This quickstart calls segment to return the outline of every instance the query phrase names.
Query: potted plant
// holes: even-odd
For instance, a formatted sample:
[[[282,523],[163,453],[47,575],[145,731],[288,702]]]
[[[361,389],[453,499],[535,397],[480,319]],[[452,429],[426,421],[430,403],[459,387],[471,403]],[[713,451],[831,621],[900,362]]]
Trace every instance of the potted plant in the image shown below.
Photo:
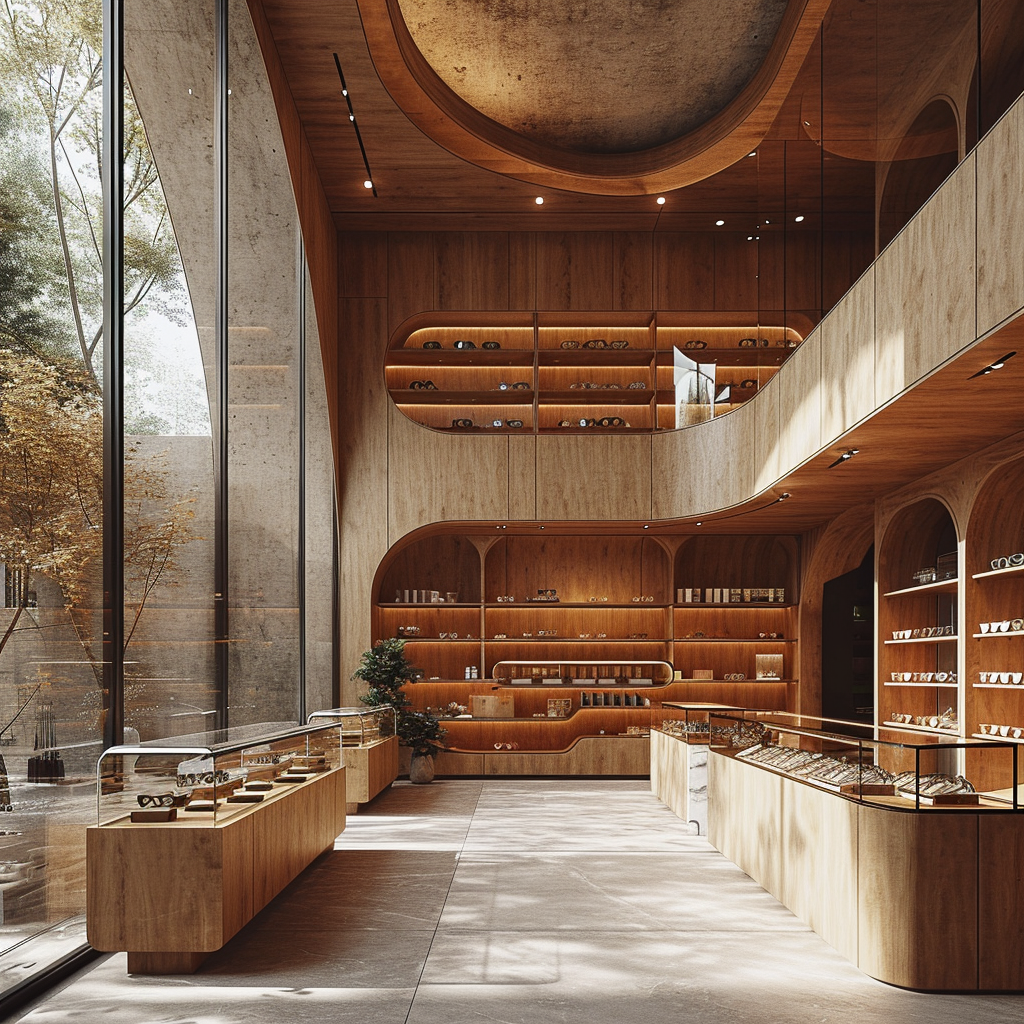
[[[405,684],[421,674],[405,657],[404,649],[405,641],[399,637],[379,640],[372,649],[363,653],[360,666],[351,677],[369,683],[367,692],[360,697],[361,702],[374,707],[388,705],[394,708],[397,734],[400,744],[411,748],[410,780],[417,783],[429,783],[434,777],[433,756],[444,747],[445,733],[433,713],[409,710],[410,701],[403,688]]]
[[[437,717],[428,711],[416,711],[404,709],[399,712],[397,729],[400,743],[411,749],[410,781],[417,784],[430,783],[434,777],[434,756],[444,749],[446,732],[441,726]]]

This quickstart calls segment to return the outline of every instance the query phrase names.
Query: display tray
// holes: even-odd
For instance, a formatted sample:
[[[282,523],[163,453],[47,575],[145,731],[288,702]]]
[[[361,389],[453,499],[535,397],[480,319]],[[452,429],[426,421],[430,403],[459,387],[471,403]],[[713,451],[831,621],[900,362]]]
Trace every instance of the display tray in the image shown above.
[[[933,796],[927,795],[921,795],[917,798],[921,805],[938,807],[945,806],[978,806],[980,802],[980,794],[976,793],[959,793],[941,794]],[[899,791],[898,795],[907,801],[915,802],[915,794],[911,792]]]

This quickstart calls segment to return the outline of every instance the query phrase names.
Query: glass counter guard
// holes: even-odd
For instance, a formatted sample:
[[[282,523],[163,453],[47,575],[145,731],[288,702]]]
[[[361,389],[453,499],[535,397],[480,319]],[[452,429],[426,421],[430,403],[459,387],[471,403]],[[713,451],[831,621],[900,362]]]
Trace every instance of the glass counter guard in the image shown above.
[[[955,735],[932,735],[890,727],[883,731],[870,725],[780,712],[710,712],[710,746],[713,751],[849,799],[906,810],[1020,810],[1022,796],[1018,782],[1018,744],[994,739],[961,738]],[[971,781],[972,776],[995,780],[998,784],[982,790]]]
[[[363,708],[347,707],[320,710],[309,715],[308,721],[310,725],[335,724],[341,729],[342,746],[367,746],[379,740],[395,735],[396,728],[395,709],[389,705]]]
[[[119,826],[175,823],[182,826],[217,826],[256,804],[274,800],[342,765],[343,734],[339,722],[333,721],[299,727],[293,723],[265,723],[107,748],[97,763],[97,824]]]

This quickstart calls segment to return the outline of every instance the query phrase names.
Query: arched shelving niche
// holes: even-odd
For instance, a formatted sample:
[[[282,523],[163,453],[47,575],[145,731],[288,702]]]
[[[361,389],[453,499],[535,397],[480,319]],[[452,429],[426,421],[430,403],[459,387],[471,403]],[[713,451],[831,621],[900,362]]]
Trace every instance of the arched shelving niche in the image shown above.
[[[995,469],[984,481],[975,498],[968,523],[965,548],[964,694],[965,698],[964,730],[967,735],[980,735],[982,725],[1005,727],[1005,740],[1024,744],[1024,623],[1019,621],[1024,615],[1024,549],[1024,506],[1020,498],[1024,484],[1024,459],[1018,459]],[[993,758],[985,751],[971,751],[967,759],[968,776],[980,790],[1001,792],[1008,797],[1013,784],[1007,758]]]
[[[386,354],[385,376],[390,396],[402,413],[424,427],[450,433],[548,434],[597,433],[642,434],[671,430],[733,411],[749,401],[772,377],[803,339],[793,328],[759,323],[747,313],[562,312],[426,313],[409,318],[393,335]]]
[[[958,531],[949,508],[939,500],[929,496],[899,509],[884,528],[877,550],[878,607],[877,622],[878,637],[876,702],[878,721],[884,733],[894,714],[934,720],[950,712],[957,716],[950,729],[913,721],[898,726],[934,735],[958,735],[962,693],[958,674],[958,600],[959,594]],[[957,771],[956,758],[936,753],[933,764],[922,764],[922,771]],[[909,761],[883,765],[891,770],[906,770],[915,767],[909,754]],[[935,578],[921,574],[933,569]]]

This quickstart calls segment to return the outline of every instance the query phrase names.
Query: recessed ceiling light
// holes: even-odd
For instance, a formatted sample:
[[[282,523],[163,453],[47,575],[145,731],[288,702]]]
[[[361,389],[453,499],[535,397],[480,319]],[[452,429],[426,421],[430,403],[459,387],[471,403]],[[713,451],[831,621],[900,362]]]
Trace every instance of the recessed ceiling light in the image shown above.
[[[644,524],[643,529],[649,529],[649,524]]]
[[[811,126],[811,122],[805,120],[804,123],[803,121],[804,126]]]
[[[748,241],[753,240],[753,236],[747,236],[747,239]]]
[[[718,219],[720,220],[716,220],[716,226],[723,226],[726,222],[722,219]]]
[[[796,223],[800,223],[804,221],[805,218],[804,215],[799,215],[794,218],[794,219]]]
[[[770,224],[770,222],[767,218],[765,221],[766,226],[768,224]]]
[[[664,196],[659,196],[656,201],[659,206],[665,204],[666,200]]]
[[[366,189],[373,189],[373,183],[371,179],[367,179],[363,181],[363,187]]]
[[[755,151],[748,153],[748,157],[756,157],[757,153],[756,149]]]
[[[347,97],[348,95],[348,90],[344,88],[343,87],[342,92],[343,97]]]
[[[544,201],[543,197],[539,196],[535,198],[535,203],[538,205],[543,205]]]
[[[355,120],[354,114],[349,114],[349,118],[350,122],[354,122]]]
[[[697,521],[695,524],[695,526],[702,526],[702,521]]]

